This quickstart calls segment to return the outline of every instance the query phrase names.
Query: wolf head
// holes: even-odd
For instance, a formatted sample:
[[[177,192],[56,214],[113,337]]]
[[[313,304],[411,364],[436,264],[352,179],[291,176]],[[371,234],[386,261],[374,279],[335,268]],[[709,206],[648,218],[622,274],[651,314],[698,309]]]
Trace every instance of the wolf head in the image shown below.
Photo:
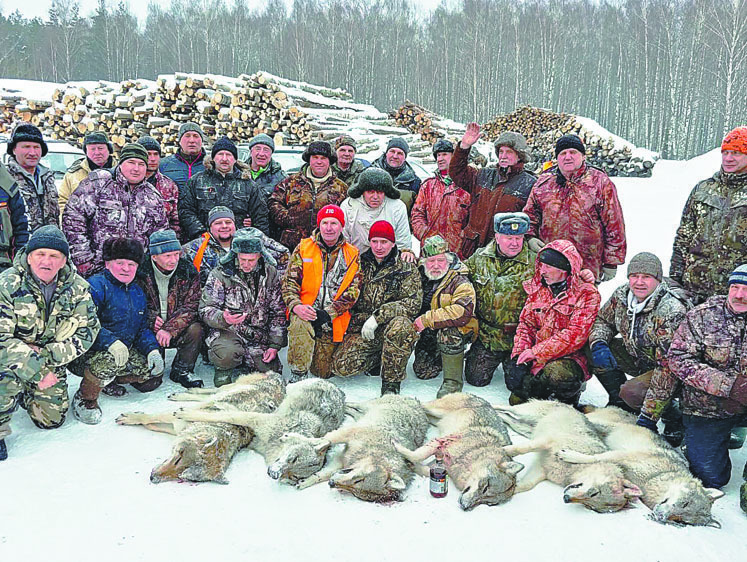
[[[220,438],[212,437],[209,441],[197,439],[191,436],[178,440],[173,449],[171,458],[153,469],[150,476],[151,482],[156,484],[167,481],[182,480],[197,482],[213,481],[223,484],[228,483],[224,475],[230,460],[230,455],[222,454],[226,447]]]
[[[309,438],[297,433],[289,432],[280,436],[281,449],[275,460],[268,464],[268,475],[275,480],[279,479],[293,483],[317,473],[324,465],[327,451],[330,445],[329,441],[317,438]]]
[[[336,472],[329,480],[329,487],[349,492],[357,498],[365,501],[376,502],[401,501],[403,493],[408,485],[398,474],[392,472],[390,468],[371,459],[359,461],[350,467]]]
[[[580,503],[585,507],[598,513],[616,512],[626,507],[642,495],[642,490],[627,480],[619,477],[611,478],[598,478],[587,474],[569,485],[564,490],[563,499],[565,503]]]
[[[721,490],[710,488],[704,488],[699,481],[692,479],[685,481],[676,481],[671,484],[663,500],[654,506],[652,512],[652,519],[658,522],[677,524],[720,527],[720,523],[712,517],[711,510],[713,502],[725,494]]]
[[[507,459],[499,463],[492,462],[482,467],[473,466],[470,476],[459,498],[459,504],[462,510],[468,511],[481,504],[492,505],[498,505],[506,502],[513,496],[516,483],[516,475],[524,468],[522,464],[511,460]]]

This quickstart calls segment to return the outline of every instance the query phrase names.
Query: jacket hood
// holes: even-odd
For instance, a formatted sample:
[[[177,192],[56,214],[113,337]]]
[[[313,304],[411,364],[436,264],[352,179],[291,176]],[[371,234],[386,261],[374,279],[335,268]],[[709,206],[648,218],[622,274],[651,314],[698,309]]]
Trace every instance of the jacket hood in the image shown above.
[[[230,173],[238,175],[241,179],[246,180],[251,179],[251,174],[250,167],[247,163],[237,160],[234,166],[234,170]],[[206,171],[216,172],[213,158],[209,155],[206,155],[203,160],[203,163]]]
[[[572,242],[563,239],[559,239],[553,241],[546,245],[543,249],[553,249],[563,254],[569,262],[571,266],[571,272],[568,278],[568,291],[584,282],[579,276],[581,272],[583,260]],[[535,271],[532,279],[524,282],[524,287],[528,295],[534,293],[542,287],[542,280],[540,270],[540,259],[539,259],[542,250],[538,254],[535,260]]]

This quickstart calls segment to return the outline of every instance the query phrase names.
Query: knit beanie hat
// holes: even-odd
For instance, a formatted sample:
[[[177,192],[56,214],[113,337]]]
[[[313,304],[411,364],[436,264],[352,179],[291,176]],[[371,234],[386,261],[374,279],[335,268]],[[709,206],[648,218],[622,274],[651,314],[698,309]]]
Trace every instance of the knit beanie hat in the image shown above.
[[[178,141],[180,141],[184,134],[190,131],[193,131],[199,133],[204,142],[205,137],[204,133],[200,126],[193,122],[185,122],[180,126],[178,134]]]
[[[211,209],[208,214],[208,226],[211,226],[213,222],[219,219],[225,218],[229,218],[235,222],[235,216],[232,210],[225,206],[216,206]]]
[[[452,142],[446,139],[438,139],[434,144],[432,148],[432,153],[434,157],[441,152],[454,153],[454,146]]]
[[[62,231],[57,227],[53,225],[45,225],[33,232],[26,245],[27,254],[30,254],[34,250],[43,248],[56,250],[62,253],[69,258],[69,246],[66,238]]]
[[[128,143],[121,149],[119,160],[120,164],[129,159],[138,159],[143,161],[147,166],[148,156],[147,151],[141,144],[135,143]]]
[[[552,266],[570,273],[572,268],[568,258],[559,251],[552,248],[544,248],[538,255],[539,262]]]
[[[392,148],[396,148],[400,149],[404,152],[406,156],[409,154],[410,149],[409,145],[405,139],[400,137],[396,137],[391,139],[390,139],[387,145],[385,152],[387,152]]]
[[[342,146],[348,146],[352,147],[357,152],[357,145],[355,140],[351,136],[345,135],[340,135],[335,141],[335,150],[339,149]]]
[[[266,145],[274,152],[275,146],[273,139],[268,135],[264,133],[260,133],[252,138],[247,144],[248,149],[251,150],[252,147],[259,144]]]
[[[102,258],[104,262],[120,259],[126,259],[141,265],[144,255],[144,250],[143,245],[137,240],[132,238],[116,237],[107,239],[103,244],[102,253]]]
[[[562,150],[571,149],[575,149],[585,155],[586,152],[585,146],[578,135],[572,134],[566,134],[559,138],[556,143],[555,150],[555,156],[557,157]]]
[[[345,217],[344,212],[338,205],[328,204],[321,208],[317,215],[317,228],[320,224],[324,218],[333,218],[338,220],[344,228],[345,222]]]
[[[722,151],[735,151],[743,154],[747,154],[747,126],[742,126],[734,129],[727,134],[723,140],[721,148]]]
[[[368,239],[369,241],[374,238],[384,238],[393,243],[395,242],[395,235],[393,227],[387,220],[379,220],[372,224],[369,230]]]
[[[168,252],[181,251],[181,246],[174,230],[169,229],[158,231],[152,233],[149,238],[149,254],[152,256]]]
[[[157,151],[160,157],[162,153],[160,143],[154,138],[150,136],[143,136],[138,139],[137,143],[144,147],[148,151]]]
[[[337,156],[335,150],[334,152],[329,142],[325,141],[312,141],[307,147],[302,155],[303,162],[309,163],[311,155],[321,155],[329,159],[331,165],[337,162]]]
[[[530,221],[529,216],[522,212],[508,212],[506,213],[497,213],[494,217],[494,230],[496,233],[510,235],[522,235],[529,231]]]
[[[224,136],[217,140],[214,144],[211,151],[211,157],[215,158],[216,154],[221,151],[227,151],[231,153],[237,161],[238,159],[238,151],[236,146],[228,137]]]
[[[110,141],[106,132],[102,131],[95,131],[86,135],[83,142],[83,149],[90,145],[99,144],[106,144],[111,155],[113,152],[113,147]]]
[[[41,147],[42,157],[46,155],[48,151],[47,145],[40,130],[33,125],[26,123],[20,123],[13,131],[10,141],[7,146],[7,154],[12,155],[15,147],[19,142],[31,142],[39,144]]]
[[[730,286],[733,284],[743,284],[747,285],[747,264],[742,264],[735,269],[731,274],[729,278],[728,285]]]
[[[635,255],[630,261],[627,270],[627,276],[629,277],[634,274],[645,274],[655,278],[660,282],[663,280],[663,270],[661,261],[657,256],[649,252],[642,252]]]
[[[423,243],[421,253],[422,259],[449,252],[449,244],[439,235],[435,235],[426,239]]]
[[[530,154],[526,139],[522,134],[512,131],[504,131],[494,143],[494,148],[497,155],[501,146],[505,146],[514,150],[517,154],[521,162],[528,162],[530,159]]]

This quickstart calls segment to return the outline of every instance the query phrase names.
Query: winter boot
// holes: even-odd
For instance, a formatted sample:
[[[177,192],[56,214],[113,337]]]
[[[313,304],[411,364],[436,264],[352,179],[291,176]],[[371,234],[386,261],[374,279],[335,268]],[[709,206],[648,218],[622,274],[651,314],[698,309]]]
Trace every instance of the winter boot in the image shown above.
[[[72,408],[74,416],[81,422],[91,425],[95,425],[101,422],[102,416],[102,411],[98,404],[98,398],[100,391],[98,384],[88,369],[85,369],[82,381],[78,390],[75,394],[72,401]]]
[[[390,381],[382,380],[381,392],[381,396],[389,394],[394,394],[398,395],[400,392],[400,381]]]
[[[379,362],[365,372],[366,375],[372,377],[379,377],[381,373],[381,365]]]
[[[673,400],[662,413],[662,420],[664,423],[664,429],[661,436],[673,447],[677,448],[681,445],[684,438],[684,426],[682,420],[682,415],[677,401]]]
[[[612,370],[604,371],[595,370],[594,374],[602,385],[605,390],[608,394],[608,405],[617,407],[631,413],[637,414],[638,412],[632,408],[619,396],[620,388],[627,380],[625,373],[617,368]]]
[[[7,447],[4,439],[0,439],[0,461],[8,460],[6,459],[8,458]]]
[[[747,514],[747,482],[744,482],[740,488],[740,506],[743,511]]]
[[[527,399],[520,396],[512,392],[509,397],[508,401],[510,406],[515,406],[527,402]]]
[[[744,445],[745,439],[747,435],[747,428],[738,426],[732,429],[730,438],[728,448],[733,450],[740,449]]]
[[[308,372],[299,372],[291,370],[291,372],[288,381],[289,384],[296,383],[309,378]]]
[[[185,368],[178,366],[172,364],[171,371],[169,375],[170,380],[179,384],[183,387],[188,389],[191,388],[201,388],[205,385],[202,380],[196,377],[196,375]]]
[[[216,388],[232,383],[234,369],[222,369],[215,366],[214,373],[214,377],[213,381]]]
[[[158,388],[162,384],[163,380],[163,376],[158,376],[148,379],[143,382],[132,382],[131,386],[140,392],[144,393],[151,392]]]
[[[443,369],[443,382],[437,393],[437,399],[451,393],[461,392],[463,387],[464,353],[462,353],[451,355],[443,353],[441,354]]]
[[[127,392],[126,388],[115,380],[110,383],[103,388],[101,392],[108,396],[115,397],[119,397],[126,396]]]

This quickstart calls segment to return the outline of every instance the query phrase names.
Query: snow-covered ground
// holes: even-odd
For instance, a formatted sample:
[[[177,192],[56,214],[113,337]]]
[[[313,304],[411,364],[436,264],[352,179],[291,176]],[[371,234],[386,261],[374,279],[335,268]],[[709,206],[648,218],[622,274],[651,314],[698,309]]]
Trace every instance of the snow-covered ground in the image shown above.
[[[0,464],[0,497],[4,506],[0,518],[0,560],[42,561],[231,560],[327,561],[450,560],[533,560],[677,561],[744,560],[747,518],[738,507],[738,490],[747,450],[732,451],[733,475],[725,496],[714,504],[713,515],[722,523],[722,529],[663,526],[649,520],[644,505],[615,514],[599,515],[576,505],[564,505],[560,487],[547,482],[499,507],[480,506],[471,512],[460,511],[454,487],[445,499],[431,499],[426,479],[416,479],[403,502],[390,505],[368,504],[321,485],[300,491],[267,478],[262,457],[250,451],[238,452],[227,474],[230,484],[149,483],[150,470],[169,455],[173,438],[136,427],[118,427],[113,421],[121,411],[156,412],[174,407],[165,397],[179,388],[169,381],[149,396],[132,391],[124,399],[101,398],[105,419],[96,427],[85,426],[70,417],[62,428],[48,433],[35,428],[22,410],[12,418],[14,433],[7,439],[10,459]],[[615,179],[626,217],[630,257],[642,249],[656,252],[668,266],[672,241],[684,201],[695,182],[712,174],[719,166],[719,152],[715,151],[687,162],[659,161],[651,179]],[[351,402],[378,397],[380,380],[362,376],[349,380],[336,380]],[[417,381],[410,368],[401,392],[426,400],[433,398],[440,381]],[[499,372],[490,387],[471,390],[495,403],[505,403],[508,396]],[[602,406],[607,396],[593,378],[581,400]],[[604,298],[625,278],[622,267],[616,282],[603,285]],[[197,373],[211,381],[212,369],[199,364]],[[79,383],[71,378],[71,395]],[[518,458],[531,463],[532,454]]]

